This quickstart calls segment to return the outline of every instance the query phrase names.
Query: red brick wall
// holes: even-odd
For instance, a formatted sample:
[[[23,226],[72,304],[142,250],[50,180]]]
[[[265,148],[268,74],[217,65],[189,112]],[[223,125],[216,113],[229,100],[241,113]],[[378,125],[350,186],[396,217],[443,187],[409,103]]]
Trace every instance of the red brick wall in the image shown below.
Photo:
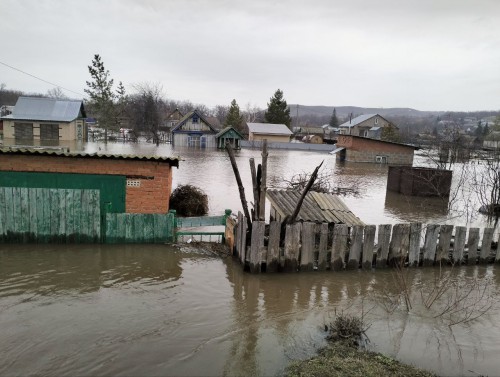
[[[169,209],[169,199],[172,187],[172,170],[170,165],[166,162],[119,159],[88,158],[30,155],[20,155],[0,155],[0,170],[7,171],[40,172],[120,175],[124,175],[134,180],[140,180],[140,187],[126,187],[126,213],[166,213]],[[152,179],[141,179],[136,176],[152,177]]]

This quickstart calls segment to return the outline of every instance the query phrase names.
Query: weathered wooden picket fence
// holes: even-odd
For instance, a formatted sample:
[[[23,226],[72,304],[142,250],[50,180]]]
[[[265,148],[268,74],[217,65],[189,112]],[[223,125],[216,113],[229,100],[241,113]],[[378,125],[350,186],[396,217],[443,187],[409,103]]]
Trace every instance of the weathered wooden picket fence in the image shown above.
[[[282,271],[287,272],[321,270],[365,269],[380,268],[403,264],[414,267],[421,266],[431,266],[437,264],[482,264],[500,261],[500,248],[496,247],[498,240],[493,243],[494,228],[485,228],[481,236],[480,228],[468,228],[461,226],[413,223],[409,224],[383,225],[360,225],[349,227],[343,224],[332,225],[303,222],[285,226],[284,242],[281,242],[281,223],[273,221],[267,226],[264,221],[253,221],[251,237],[247,245],[247,221],[240,212],[235,230],[235,253],[243,264],[253,273]]]

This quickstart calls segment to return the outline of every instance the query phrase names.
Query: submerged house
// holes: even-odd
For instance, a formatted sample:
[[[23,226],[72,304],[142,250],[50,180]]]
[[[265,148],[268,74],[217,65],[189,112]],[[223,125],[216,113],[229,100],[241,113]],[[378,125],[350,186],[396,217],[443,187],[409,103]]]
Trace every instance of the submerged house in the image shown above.
[[[338,196],[332,194],[309,191],[302,204],[297,220],[299,221],[320,223],[337,224],[345,224],[349,226],[365,224],[356,216],[352,212]],[[296,190],[267,190],[266,195],[271,204],[270,221],[278,221],[282,222],[287,216],[291,216],[299,200],[302,193]]]
[[[368,138],[350,135],[338,135],[336,149],[329,153],[336,154],[338,161],[363,162],[388,164],[407,165],[413,165],[414,151],[420,148],[414,146],[392,142],[372,139]]]
[[[15,139],[15,142],[19,144],[24,143],[29,144],[42,145],[46,142],[61,141],[86,141],[87,137],[87,127],[85,121],[86,115],[82,100],[65,100],[49,98],[19,97],[17,102],[13,109],[11,114],[2,117],[5,139]]]
[[[344,123],[339,126],[339,133],[349,135],[365,137],[376,139],[380,139],[382,136],[383,129],[391,129],[398,132],[398,128],[379,114],[364,114],[366,115],[361,115]]]
[[[198,110],[194,110],[185,115],[171,130],[172,136],[172,145],[177,146],[198,147],[196,148],[216,147],[216,135],[218,131],[214,128],[207,118],[201,114]]]

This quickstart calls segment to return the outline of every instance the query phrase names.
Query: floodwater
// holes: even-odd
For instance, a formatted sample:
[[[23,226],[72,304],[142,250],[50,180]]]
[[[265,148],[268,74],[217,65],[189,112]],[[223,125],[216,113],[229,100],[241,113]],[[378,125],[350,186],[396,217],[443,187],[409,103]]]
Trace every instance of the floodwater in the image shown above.
[[[451,326],[447,315],[434,317],[449,306],[454,289],[447,292],[437,304],[427,310],[422,304],[419,291],[437,278],[439,271],[431,268],[410,271],[408,279],[415,288],[410,314],[401,306],[393,307],[395,279],[391,271],[249,275],[233,258],[222,259],[192,244],[179,248],[160,245],[2,245],[0,256],[0,375],[71,375],[168,376],[221,375],[280,375],[291,361],[311,356],[326,343],[324,325],[329,323],[337,312],[363,314],[368,327],[369,348],[434,371],[442,375],[498,375],[500,344],[500,315],[497,304],[499,296],[500,278],[498,267],[467,267],[455,270],[460,282],[476,282],[477,292],[467,298],[467,303],[475,303],[475,316],[484,308],[485,313],[472,323]],[[463,313],[455,313],[454,321],[462,321],[468,313],[465,304]]]
[[[412,307],[408,312],[396,297],[401,293],[393,271],[249,275],[243,272],[241,266],[230,258],[222,259],[192,243],[179,248],[162,245],[0,245],[0,375],[176,375],[279,375],[292,360],[308,358],[326,344],[324,326],[339,312],[363,314],[368,325],[369,348],[434,371],[442,375],[499,375],[500,315],[498,304],[500,284],[499,267],[470,267],[446,269],[443,276],[438,269],[409,270],[408,277]],[[337,163],[334,156],[316,152],[270,150],[268,161],[268,186],[273,187],[297,174],[310,172],[324,160],[323,172],[331,175],[333,186],[356,188],[359,195],[346,195],[343,201],[367,224],[419,221],[484,227],[485,219],[479,215],[468,195],[473,189],[462,190],[452,212],[447,212],[448,203],[433,199],[411,198],[386,192],[387,165]],[[241,206],[235,179],[226,152],[129,143],[70,145],[72,151],[172,156],[180,156],[179,170],[174,168],[173,185],[192,184],[202,188],[209,196],[210,214],[221,214],[226,207],[237,213]],[[261,162],[260,150],[243,149],[236,154],[248,201],[252,202],[249,157]],[[429,300],[437,283],[452,287],[436,301]],[[451,270],[457,280],[445,278]]]

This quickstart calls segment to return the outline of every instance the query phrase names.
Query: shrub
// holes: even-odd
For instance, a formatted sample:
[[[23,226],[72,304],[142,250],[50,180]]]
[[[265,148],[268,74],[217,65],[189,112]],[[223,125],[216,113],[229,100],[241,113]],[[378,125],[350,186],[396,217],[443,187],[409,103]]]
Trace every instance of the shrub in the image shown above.
[[[179,185],[172,193],[170,199],[170,209],[176,210],[179,216],[200,216],[208,214],[208,197],[200,188],[190,185]]]

